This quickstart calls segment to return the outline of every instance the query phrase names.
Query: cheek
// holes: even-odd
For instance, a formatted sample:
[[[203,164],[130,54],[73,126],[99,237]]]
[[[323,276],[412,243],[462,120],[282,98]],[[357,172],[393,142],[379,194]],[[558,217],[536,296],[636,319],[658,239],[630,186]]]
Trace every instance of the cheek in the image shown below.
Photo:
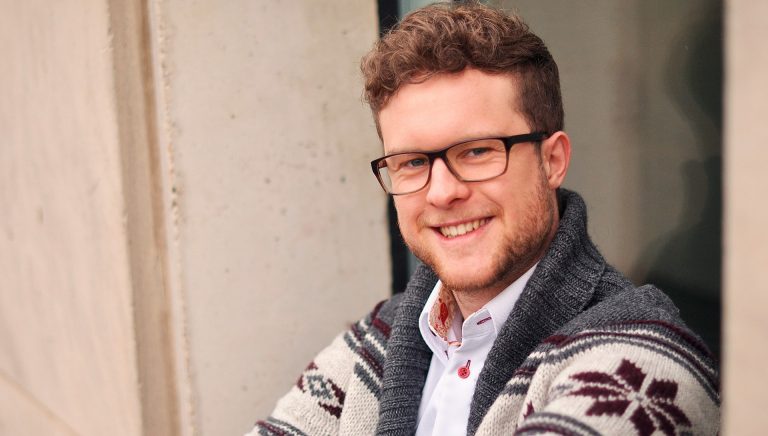
[[[538,193],[539,174],[519,174],[515,175],[504,180],[500,184],[496,185],[492,191],[487,191],[487,197],[493,201],[501,213],[505,222],[514,227],[519,226],[522,218],[531,212],[531,209],[539,196]]]
[[[417,218],[417,212],[418,210],[415,206],[414,202],[407,198],[400,198],[396,197],[394,201],[395,207],[397,213],[398,223],[402,233],[405,234],[411,231],[415,227]]]

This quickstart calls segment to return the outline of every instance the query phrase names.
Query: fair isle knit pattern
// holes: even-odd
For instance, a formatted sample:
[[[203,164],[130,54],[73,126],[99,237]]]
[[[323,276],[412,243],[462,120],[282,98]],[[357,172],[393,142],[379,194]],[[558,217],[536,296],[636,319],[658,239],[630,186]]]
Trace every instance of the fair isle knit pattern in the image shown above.
[[[338,434],[357,435],[373,434],[375,430],[387,342],[390,336],[392,309],[396,307],[397,297],[385,302],[379,303],[370,314],[339,336],[309,364],[289,393],[279,401],[273,414],[266,420],[258,422],[250,435],[334,435]]]
[[[699,341],[673,325],[663,322],[647,321],[611,324],[599,329],[588,329],[569,335],[550,336],[517,370],[487,413],[476,435],[495,435],[508,433],[515,428],[517,434],[539,434],[547,432],[572,435],[629,434],[645,435],[716,434],[718,430],[718,410],[717,375],[715,369],[694,351],[702,347]]]
[[[586,206],[576,193],[559,190],[561,221],[556,235],[496,339],[478,379],[467,426],[468,435],[531,434],[595,434],[680,435],[717,434],[719,427],[719,403],[717,370],[707,349],[685,326],[671,300],[653,286],[636,287],[604,261],[586,233]],[[338,337],[312,361],[288,394],[280,400],[270,418],[258,422],[250,435],[410,435],[415,432],[421,393],[430,364],[431,352],[418,333],[418,317],[438,277],[427,267],[418,268],[405,292],[377,306],[372,313]]]

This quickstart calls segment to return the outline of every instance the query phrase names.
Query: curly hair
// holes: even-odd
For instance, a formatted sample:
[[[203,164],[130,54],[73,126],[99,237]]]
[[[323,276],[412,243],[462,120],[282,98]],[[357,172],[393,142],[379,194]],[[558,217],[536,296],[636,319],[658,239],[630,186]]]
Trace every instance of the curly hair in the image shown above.
[[[517,79],[520,87],[518,108],[532,129],[550,134],[563,129],[564,118],[557,65],[543,41],[530,30],[520,17],[482,4],[476,1],[433,4],[411,13],[382,37],[362,60],[361,67],[365,82],[365,99],[371,107],[378,128],[378,114],[403,85],[422,82],[437,74],[459,73],[468,67],[492,74],[509,74],[512,80]]]

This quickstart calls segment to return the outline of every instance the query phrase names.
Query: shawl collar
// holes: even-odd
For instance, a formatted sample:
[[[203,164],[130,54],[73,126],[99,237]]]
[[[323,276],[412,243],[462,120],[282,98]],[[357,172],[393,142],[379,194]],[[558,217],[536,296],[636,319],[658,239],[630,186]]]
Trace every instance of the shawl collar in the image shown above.
[[[606,266],[604,260],[590,240],[586,230],[586,206],[578,194],[560,188],[558,195],[561,205],[561,220],[555,236],[546,254],[539,263],[511,314],[499,333],[479,377],[470,410],[468,434],[473,435],[487,411],[514,372],[539,343],[576,316],[586,307]],[[391,336],[387,346],[387,354],[382,383],[377,434],[396,435],[414,434],[422,391],[431,360],[431,352],[420,336],[417,320],[438,277],[426,266],[419,266],[407,287],[394,321]]]
[[[438,280],[433,271],[424,265],[420,265],[409,282],[394,318],[390,338],[387,345],[381,392],[377,435],[409,435],[415,433],[418,412],[422,391],[433,354],[421,337],[418,325],[419,316],[430,293]]]

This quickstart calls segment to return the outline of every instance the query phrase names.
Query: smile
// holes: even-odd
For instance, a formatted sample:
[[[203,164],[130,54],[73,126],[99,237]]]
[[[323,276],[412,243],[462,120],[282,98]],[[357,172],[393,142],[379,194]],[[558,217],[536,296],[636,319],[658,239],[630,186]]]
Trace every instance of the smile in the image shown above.
[[[487,217],[482,219],[476,220],[456,225],[445,226],[437,227],[442,234],[442,235],[448,238],[453,238],[459,236],[461,236],[474,231],[486,224],[489,220]]]

